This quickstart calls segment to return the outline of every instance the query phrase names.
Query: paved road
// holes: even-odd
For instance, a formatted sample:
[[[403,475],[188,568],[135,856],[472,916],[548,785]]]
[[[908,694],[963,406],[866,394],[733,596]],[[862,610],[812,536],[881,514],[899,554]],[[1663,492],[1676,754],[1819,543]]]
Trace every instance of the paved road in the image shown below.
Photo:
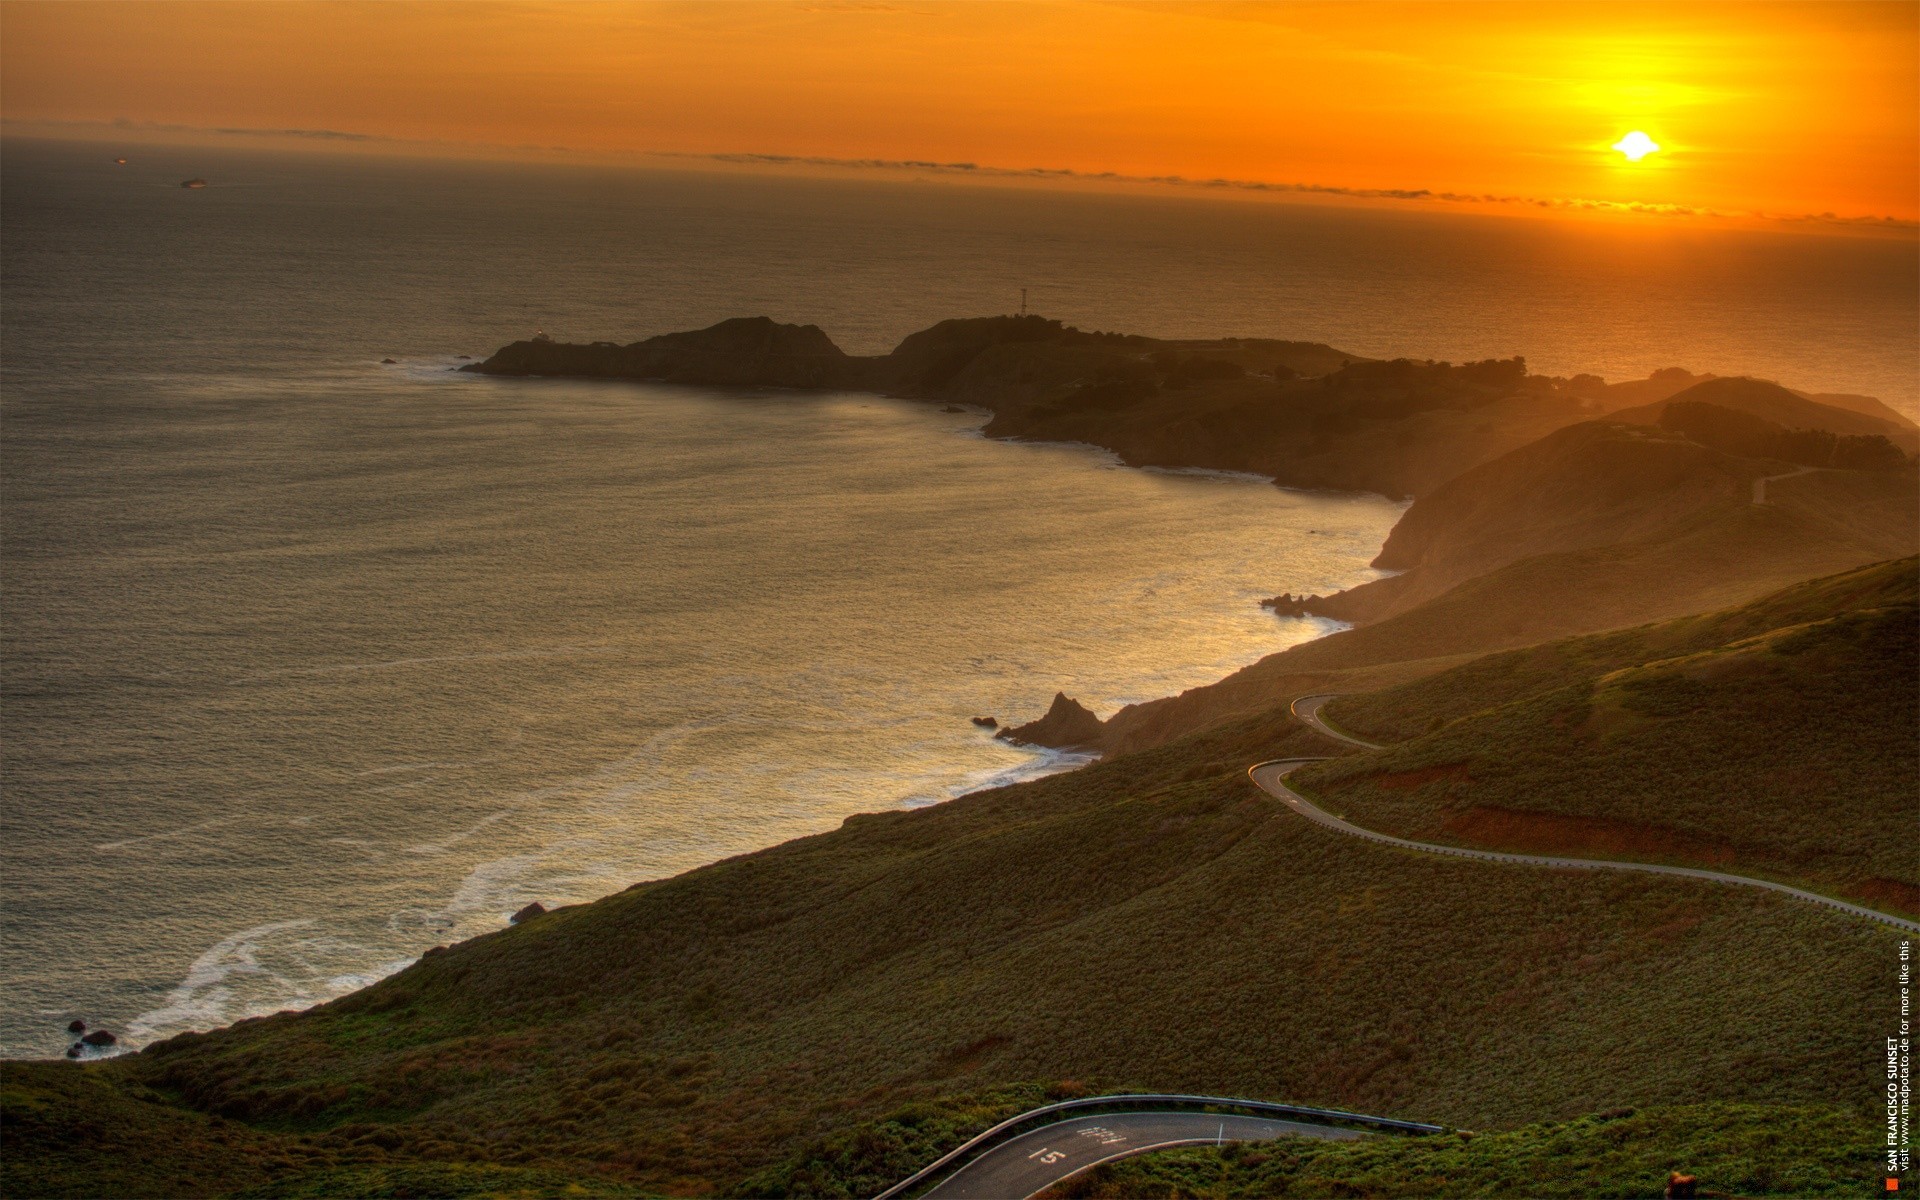
[[[1020,1136],[990,1150],[923,1194],[929,1200],[1022,1200],[1097,1164],[1172,1146],[1272,1139],[1289,1135],[1336,1139],[1359,1137],[1354,1129],[1276,1119],[1201,1113],[1149,1112],[1104,1114],[1062,1121]]]
[[[1773,480],[1789,478],[1813,472],[1816,468],[1808,466],[1803,466],[1793,471],[1757,478],[1753,481],[1751,504],[1756,505],[1764,505],[1768,503],[1766,499],[1766,484]]]
[[[1291,709],[1294,716],[1315,730],[1337,741],[1366,749],[1383,749],[1383,745],[1364,740],[1331,725],[1320,715],[1321,708],[1328,702],[1335,699],[1335,695],[1328,694],[1300,697],[1293,702]]]
[[[1319,759],[1293,759],[1261,763],[1248,769],[1253,782],[1309,820],[1339,832],[1406,849],[1509,864],[1578,869],[1621,870],[1698,879],[1718,883],[1766,889],[1912,932],[1920,932],[1920,923],[1775,882],[1707,870],[1624,861],[1540,856],[1488,851],[1408,840],[1361,828],[1328,813],[1288,788],[1283,779],[1290,771]],[[1293,705],[1293,713],[1312,728],[1339,741],[1367,748],[1380,748],[1328,725],[1318,711],[1332,696],[1300,697]]]

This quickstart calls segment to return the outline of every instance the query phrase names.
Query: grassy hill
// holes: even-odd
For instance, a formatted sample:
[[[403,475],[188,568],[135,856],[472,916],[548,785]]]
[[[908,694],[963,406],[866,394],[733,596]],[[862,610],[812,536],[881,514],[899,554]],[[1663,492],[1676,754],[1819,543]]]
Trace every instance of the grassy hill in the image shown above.
[[[1920,543],[1915,514],[1916,479],[1911,472],[1819,471],[1770,483],[1767,505],[1736,497],[1679,514],[1649,536],[1519,558],[1394,614],[1271,656],[1215,684],[1120,710],[1107,720],[1103,744],[1110,753],[1127,753],[1318,692],[1365,692],[1433,674],[1484,653],[1738,605],[1797,582],[1912,553]],[[1620,444],[1663,451],[1665,439],[1633,437]],[[1720,455],[1706,451],[1701,458],[1711,475],[1721,476]],[[1380,587],[1369,583],[1346,596]],[[1517,492],[1511,503],[1526,507]]]
[[[1894,953],[1889,932],[1781,898],[1676,882],[1496,870],[1360,844],[1305,824],[1245,781],[1248,760],[1331,749],[1279,712],[1144,753],[928,809],[852,818],[842,829],[643,886],[431,954],[405,972],[333,1004],[165,1042],[136,1057],[86,1067],[9,1065],[8,1087],[40,1088],[50,1076],[98,1080],[107,1096],[151,1096],[278,1138],[326,1139],[327,1154],[377,1153],[379,1165],[442,1164],[582,1175],[678,1194],[724,1191],[828,1136],[917,1100],[1038,1079],[1295,1100],[1491,1129],[1694,1095],[1775,1104],[1850,1105],[1871,1092],[1873,1063],[1858,1048],[1878,1036],[1877,967]],[[143,1157],[119,1156],[68,1172],[54,1154],[10,1152],[8,1194],[151,1194],[159,1185]],[[209,1153],[203,1164],[208,1192],[258,1185],[255,1168]],[[183,1154],[218,1127],[186,1112],[167,1135]],[[1750,1032],[1725,1037],[1733,1012]],[[94,1118],[65,1111],[55,1125]]]
[[[1887,835],[1911,823],[1920,771],[1920,663],[1915,560],[1911,558],[1805,584],[1737,609],[1491,656],[1401,687],[1335,701],[1325,711],[1340,726],[1379,738],[1406,738],[1393,748],[1303,770],[1298,784],[1362,825],[1429,840],[1708,866],[1795,881],[1883,908],[1920,916],[1920,855],[1908,841]]]
[[[1633,547],[1630,558],[1648,564],[1666,558],[1655,579],[1686,563],[1716,561],[1715,575],[1767,587],[1907,551],[1916,544],[1912,470],[1820,470],[1807,486],[1791,487],[1795,477],[1769,483],[1765,505],[1754,504],[1754,480],[1795,471],[1794,465],[1719,450],[1676,431],[1607,422],[1570,425],[1512,453],[1470,469],[1414,503],[1395,527],[1373,565],[1402,572],[1315,603],[1311,611],[1362,624],[1382,621],[1525,559],[1624,544]],[[1701,606],[1699,593],[1667,587],[1678,612]],[[1536,602],[1555,605],[1568,590],[1539,579]],[[1698,577],[1697,570],[1670,578]]]
[[[1722,377],[1699,382],[1658,401],[1609,412],[1607,420],[1644,425],[1659,425],[1669,406],[1700,402],[1739,412],[1788,429],[1817,429],[1840,435],[1886,437],[1909,455],[1920,449],[1920,432],[1912,423],[1880,405],[1881,414],[1817,400],[1767,381],[1741,377]]]

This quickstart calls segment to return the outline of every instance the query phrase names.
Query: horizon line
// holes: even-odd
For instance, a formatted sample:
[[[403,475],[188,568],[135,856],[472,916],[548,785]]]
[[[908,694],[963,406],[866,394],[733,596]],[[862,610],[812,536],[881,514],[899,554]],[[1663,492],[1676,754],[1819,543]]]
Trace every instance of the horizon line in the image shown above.
[[[1177,174],[1145,175],[1060,167],[1012,167],[972,162],[815,155],[748,151],[590,150],[569,146],[450,141],[321,128],[210,126],[118,119],[20,118],[0,115],[0,131],[19,131],[27,128],[104,133],[179,134],[200,137],[292,141],[341,147],[366,146],[416,147],[484,158],[536,155],[638,164],[635,160],[671,159],[780,170],[803,168],[883,173],[931,173],[969,179],[1158,187],[1174,190],[1330,197],[1335,199],[1468,205],[1575,216],[1596,215],[1639,216],[1820,227],[1836,231],[1900,234],[1920,233],[1920,220],[1884,215],[1843,216],[1832,212],[1786,214],[1661,202],[1604,200],[1582,197],[1547,197],[1406,187],[1372,187],[1225,177],[1195,178]]]

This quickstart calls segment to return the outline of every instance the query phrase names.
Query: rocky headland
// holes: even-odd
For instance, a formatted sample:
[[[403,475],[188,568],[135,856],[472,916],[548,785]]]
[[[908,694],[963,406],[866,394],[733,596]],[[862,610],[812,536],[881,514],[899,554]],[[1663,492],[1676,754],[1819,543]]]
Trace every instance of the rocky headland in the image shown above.
[[[1129,465],[1223,469],[1271,476],[1280,486],[1376,492],[1413,502],[1371,565],[1397,574],[1330,596],[1278,596],[1262,603],[1281,617],[1330,617],[1356,627],[1275,655],[1212,687],[1122,710],[1105,721],[1062,695],[1041,719],[1000,731],[1010,742],[1121,753],[1161,743],[1235,714],[1267,708],[1286,689],[1333,690],[1395,682],[1457,656],[1736,603],[1798,579],[1909,553],[1915,542],[1913,458],[1920,428],[1871,397],[1801,393],[1766,381],[1665,369],[1637,381],[1533,374],[1522,357],[1467,363],[1370,359],[1323,344],[1272,339],[1173,340],[1079,329],[1033,315],[951,319],[910,335],[885,356],[847,356],[821,328],[749,317],[627,344],[520,340],[460,370],[492,375],[615,378],[732,386],[859,390],[989,411],[984,433],[1002,438],[1088,442],[1111,450]],[[1752,501],[1761,478],[1776,480],[1764,504]]]
[[[1319,343],[1255,338],[1180,340],[1081,330],[1034,314],[946,320],[910,335],[885,356],[848,356],[818,326],[783,324],[766,317],[734,318],[701,330],[666,334],[626,344],[561,342],[544,337],[514,342],[459,370],[492,375],[635,379],[683,384],[867,391],[988,410],[984,432],[992,437],[1085,442],[1112,450],[1130,465],[1221,469],[1267,475],[1283,486],[1376,492],[1396,498],[1425,495],[1461,473],[1562,428],[1619,412],[1627,422],[1658,425],[1665,401],[1700,387],[1703,399],[1790,428],[1819,428],[1846,437],[1886,437],[1907,453],[1920,449],[1920,428],[1868,397],[1804,395],[1774,385],[1663,370],[1643,380],[1610,383],[1590,374],[1566,378],[1530,373],[1523,357],[1460,364],[1402,359],[1379,361]]]

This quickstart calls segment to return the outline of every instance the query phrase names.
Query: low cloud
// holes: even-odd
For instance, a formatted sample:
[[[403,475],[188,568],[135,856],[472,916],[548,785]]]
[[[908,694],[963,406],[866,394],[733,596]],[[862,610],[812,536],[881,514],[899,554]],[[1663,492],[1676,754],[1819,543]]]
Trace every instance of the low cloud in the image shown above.
[[[751,153],[695,153],[655,152],[654,157],[694,159],[741,165],[927,172],[979,178],[1050,179],[1282,194],[1320,195],[1373,200],[1419,201],[1488,206],[1525,207],[1564,212],[1625,213],[1684,218],[1754,219],[1810,225],[1826,225],[1908,232],[1920,230],[1920,222],[1887,216],[1840,216],[1830,212],[1815,214],[1780,214],[1751,211],[1728,211],[1690,205],[1444,191],[1422,188],[1360,188],[1325,184],[1224,178],[1193,178],[1177,175],[1131,175],[1114,172],[1088,172],[1067,168],[1010,168],[972,163]]]
[[[1830,212],[1795,214],[1723,210],[1689,205],[1444,191],[1422,188],[1363,188],[1311,183],[1225,178],[1193,178],[1177,175],[1140,175],[1040,167],[1015,168],[960,161],[836,157],[764,153],[649,151],[625,153],[581,150],[571,147],[443,142],[328,129],[252,127],[210,127],[118,119],[112,121],[0,118],[0,129],[123,131],[132,134],[180,134],[249,139],[286,139],[388,146],[415,146],[447,153],[528,153],[584,159],[668,159],[778,168],[815,168],[944,174],[967,178],[1052,180],[1210,190],[1535,209],[1573,213],[1625,213],[1678,218],[1758,220],[1808,227],[1821,226],[1903,233],[1920,232],[1920,221],[1884,216],[1843,216]]]
[[[111,121],[95,120],[23,119],[0,117],[0,126],[18,130],[37,129],[105,132],[120,131],[130,134],[175,134],[251,138],[284,138],[357,143],[404,143],[406,139],[367,133],[325,129],[247,127],[212,127],[134,120],[122,116]]]

